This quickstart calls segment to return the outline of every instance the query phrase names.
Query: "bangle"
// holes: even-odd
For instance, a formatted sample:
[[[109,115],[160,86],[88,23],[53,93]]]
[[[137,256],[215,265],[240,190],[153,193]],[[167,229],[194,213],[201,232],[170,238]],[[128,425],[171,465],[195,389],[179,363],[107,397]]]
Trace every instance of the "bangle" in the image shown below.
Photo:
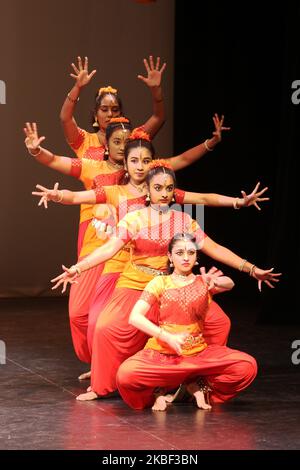
[[[38,150],[39,149],[37,153],[35,154],[33,154],[28,148],[28,152],[31,156],[35,157],[38,156],[41,152],[42,150],[40,146],[38,146]]]
[[[210,148],[208,145],[208,140],[210,139],[206,139],[204,143],[205,147],[207,151],[213,151],[213,148]]]
[[[239,267],[239,271],[241,271],[242,272],[245,265],[247,261],[247,259],[243,259],[243,260],[240,266]]]
[[[160,326],[159,328],[159,332],[157,336],[156,337],[156,338],[158,341],[163,333],[163,330]]]
[[[76,265],[72,265],[70,269],[74,268],[78,277],[80,277],[80,276],[82,272],[80,268],[78,268],[80,267]]]
[[[239,198],[235,198],[237,199],[234,199],[233,204],[233,208],[237,210],[241,208],[241,206],[238,206],[238,202]]]
[[[57,203],[60,203],[63,199],[64,195],[62,190],[58,190],[58,199],[54,200],[53,201]]]
[[[71,98],[70,93],[69,94],[68,92],[67,97],[69,100],[70,101],[73,103],[75,103],[79,101],[79,97],[78,97],[75,99]]]
[[[254,275],[254,271],[256,267],[254,264],[250,267],[249,274],[251,277]]]

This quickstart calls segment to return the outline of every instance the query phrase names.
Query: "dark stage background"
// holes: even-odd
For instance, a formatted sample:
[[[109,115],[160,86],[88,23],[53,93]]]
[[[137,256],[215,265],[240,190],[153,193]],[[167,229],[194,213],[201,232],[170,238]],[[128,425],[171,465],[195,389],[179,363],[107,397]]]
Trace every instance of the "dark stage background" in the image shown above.
[[[257,181],[269,187],[270,203],[264,204],[260,213],[253,208],[237,211],[225,209],[206,209],[205,214],[205,230],[212,238],[263,268],[273,268],[283,274],[280,284],[273,290],[264,287],[261,295],[257,292],[253,281],[246,276],[231,272],[236,284],[234,295],[242,295],[246,300],[257,299],[259,306],[259,320],[263,322],[299,322],[299,311],[297,295],[299,258],[299,224],[298,173],[295,166],[299,156],[300,105],[295,104],[299,99],[294,81],[300,78],[299,57],[300,29],[300,6],[282,1],[277,5],[254,2],[240,5],[234,2],[183,2],[178,0],[176,4],[175,79],[175,116],[174,123],[175,153],[185,148],[187,141],[190,145],[210,136],[212,124],[211,118],[214,112],[225,115],[227,125],[233,129],[224,136],[224,141],[214,152],[208,154],[192,168],[183,171],[179,176],[179,184],[194,190],[220,193],[239,196],[241,190],[251,191]]]

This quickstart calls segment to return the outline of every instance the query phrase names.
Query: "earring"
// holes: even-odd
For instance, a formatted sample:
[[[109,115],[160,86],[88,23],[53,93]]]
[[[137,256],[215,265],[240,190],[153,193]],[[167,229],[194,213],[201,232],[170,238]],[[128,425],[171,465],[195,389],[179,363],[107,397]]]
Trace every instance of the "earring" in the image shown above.
[[[174,195],[173,196],[171,202],[174,203],[176,202]]]
[[[197,261],[196,260],[195,265],[199,265],[199,262]]]
[[[92,126],[96,128],[99,128],[99,125],[96,118],[95,119],[95,120]]]
[[[104,156],[105,157],[107,157],[108,159],[109,153],[107,146],[105,149]]]
[[[170,259],[170,263],[169,266],[172,267],[174,266],[172,261]]]
[[[128,171],[126,171],[125,176],[125,177],[127,180],[129,176]]]
[[[150,196],[148,192],[145,200],[146,202],[150,202]]]

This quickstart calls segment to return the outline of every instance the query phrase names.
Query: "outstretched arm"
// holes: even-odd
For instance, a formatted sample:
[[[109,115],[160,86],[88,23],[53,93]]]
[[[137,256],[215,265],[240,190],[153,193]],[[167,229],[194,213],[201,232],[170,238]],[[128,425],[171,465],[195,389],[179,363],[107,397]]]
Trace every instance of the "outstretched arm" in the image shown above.
[[[162,92],[161,85],[161,81],[162,75],[166,67],[166,62],[160,68],[160,58],[158,56],[154,65],[153,56],[149,56],[149,63],[146,58],[143,60],[147,74],[147,77],[138,74],[138,78],[146,84],[149,88],[151,92],[153,105],[153,112],[152,116],[148,119],[144,125],[145,130],[151,137],[152,140],[165,122],[165,109]]]
[[[230,128],[223,126],[224,121],[224,117],[223,115],[219,118],[218,114],[214,114],[213,119],[215,129],[213,133],[213,137],[211,139],[207,139],[202,143],[176,156],[168,158],[168,161],[172,166],[175,172],[190,165],[198,160],[202,157],[208,152],[213,150],[216,145],[222,140],[222,132],[230,130]]]
[[[95,74],[97,70],[93,70],[90,74],[88,71],[88,59],[86,56],[83,63],[81,57],[79,56],[77,57],[78,62],[77,67],[73,62],[71,65],[74,71],[70,76],[75,79],[75,84],[67,95],[62,107],[60,114],[60,119],[62,124],[65,137],[68,143],[71,144],[77,140],[79,133],[78,127],[73,115],[75,110],[76,105],[79,99],[79,96],[83,87],[87,85]]]
[[[253,264],[237,255],[233,252],[225,247],[218,244],[208,237],[204,237],[203,246],[201,249],[207,256],[209,256],[215,260],[223,263],[242,272],[247,272],[251,276],[258,280],[258,287],[260,291],[261,289],[262,282],[265,282],[269,287],[273,288],[272,282],[279,282],[279,279],[277,279],[282,273],[273,273],[273,268],[267,270],[263,270],[257,267]]]
[[[53,189],[49,189],[38,184],[35,187],[41,191],[32,192],[32,195],[40,197],[40,200],[37,206],[41,206],[43,204],[46,209],[48,208],[48,201],[52,201],[58,203],[66,205],[94,204],[96,204],[96,194],[94,190],[80,191],[72,191],[64,189],[60,190],[58,189],[59,183],[55,183],[54,187]]]
[[[265,197],[260,197],[268,190],[268,186],[259,191],[260,182],[259,181],[251,193],[247,195],[244,191],[241,191],[243,198],[236,198],[228,196],[212,193],[203,193],[185,192],[184,201],[182,201],[186,204],[201,204],[209,206],[220,207],[232,207],[236,209],[240,209],[242,207],[249,207],[253,205],[259,210],[262,210],[257,203],[267,201],[271,198]]]
[[[96,249],[90,254],[76,264],[68,268],[62,265],[64,272],[55,278],[50,281],[53,283],[55,283],[51,290],[54,290],[62,284],[63,286],[62,293],[65,292],[68,283],[72,284],[77,282],[77,278],[81,275],[82,272],[91,269],[97,265],[105,262],[114,256],[126,243],[126,242],[119,238],[113,237],[104,245]]]
[[[39,137],[38,134],[37,123],[31,123],[27,122],[24,131],[26,137],[25,140],[25,144],[30,155],[34,157],[36,161],[42,164],[60,172],[68,175],[71,173],[72,163],[72,159],[68,157],[60,156],[55,155],[46,149],[40,146],[41,142],[45,140],[45,136]]]

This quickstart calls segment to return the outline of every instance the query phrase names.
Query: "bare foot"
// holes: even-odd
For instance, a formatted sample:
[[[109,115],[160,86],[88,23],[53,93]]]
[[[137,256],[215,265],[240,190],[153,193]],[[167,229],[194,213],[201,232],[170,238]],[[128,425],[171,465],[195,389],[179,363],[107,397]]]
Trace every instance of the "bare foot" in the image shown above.
[[[205,395],[203,391],[200,389],[198,384],[194,382],[193,383],[187,384],[186,387],[187,391],[193,396],[195,397],[197,404],[197,406],[201,409],[208,410],[212,409],[212,406],[207,403],[205,399]]]
[[[81,374],[78,378],[78,380],[83,381],[81,380],[86,380],[91,378],[91,371],[88,371],[88,372]]]
[[[164,395],[158,395],[156,399],[154,405],[152,406],[152,410],[155,411],[165,411],[167,407],[167,403],[166,398]]]
[[[177,402],[181,402],[186,395],[186,386],[183,384],[182,383],[174,394],[169,394],[165,395],[165,400],[166,398],[167,403]]]
[[[92,387],[90,385],[87,389],[87,392],[91,392],[92,391]]]
[[[98,398],[98,396],[95,392],[91,391],[88,392],[83,394],[78,395],[76,398],[76,400],[81,401],[89,401],[94,400]]]

